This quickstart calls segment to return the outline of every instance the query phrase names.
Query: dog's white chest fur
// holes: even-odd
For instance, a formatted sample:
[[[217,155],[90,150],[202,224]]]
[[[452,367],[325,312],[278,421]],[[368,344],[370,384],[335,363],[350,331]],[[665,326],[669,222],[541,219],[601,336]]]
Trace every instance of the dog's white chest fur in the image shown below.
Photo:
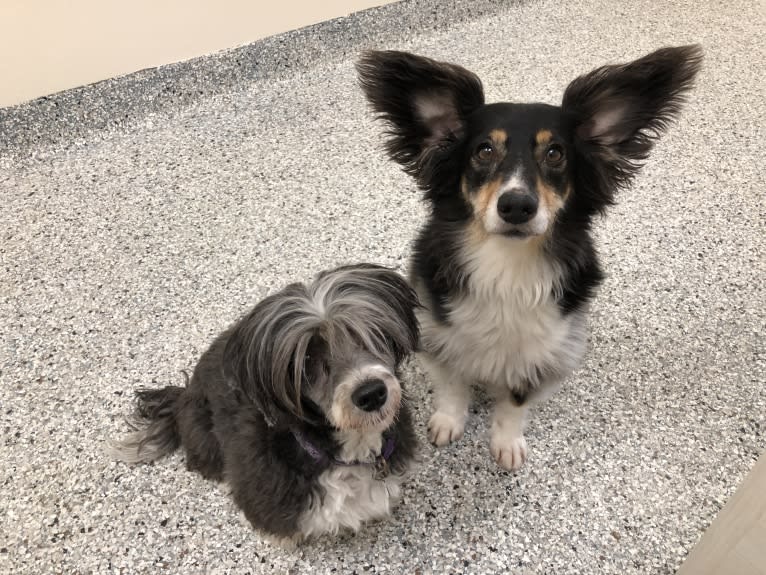
[[[478,244],[467,245],[464,254],[468,274],[468,293],[447,303],[449,325],[437,322],[427,310],[419,315],[425,348],[452,369],[457,370],[467,382],[479,382],[490,385],[504,385],[513,389],[525,380],[537,386],[541,370],[563,374],[570,372],[576,365],[583,353],[586,339],[584,313],[580,312],[563,316],[555,302],[554,293],[557,286],[558,272],[551,263],[533,249],[520,242],[494,235]]]
[[[400,497],[402,476],[391,475],[383,479],[376,478],[373,465],[351,465],[334,467],[322,473],[317,481],[324,492],[323,497],[316,497],[309,508],[301,519],[300,530],[304,536],[318,535],[325,533],[337,533],[343,529],[357,530],[367,521],[388,517]],[[345,461],[362,461],[371,460],[381,452],[382,438],[380,433],[361,434],[350,432],[339,432],[337,438],[344,445],[339,458]]]

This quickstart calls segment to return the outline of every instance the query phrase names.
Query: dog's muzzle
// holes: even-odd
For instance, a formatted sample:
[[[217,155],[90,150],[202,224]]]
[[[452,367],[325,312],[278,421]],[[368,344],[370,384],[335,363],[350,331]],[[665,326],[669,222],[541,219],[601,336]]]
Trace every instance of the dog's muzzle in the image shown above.
[[[393,420],[399,409],[402,397],[402,391],[400,383],[397,378],[390,370],[379,365],[374,365],[357,370],[347,379],[336,388],[331,411],[331,422],[340,429],[380,428],[385,429]]]

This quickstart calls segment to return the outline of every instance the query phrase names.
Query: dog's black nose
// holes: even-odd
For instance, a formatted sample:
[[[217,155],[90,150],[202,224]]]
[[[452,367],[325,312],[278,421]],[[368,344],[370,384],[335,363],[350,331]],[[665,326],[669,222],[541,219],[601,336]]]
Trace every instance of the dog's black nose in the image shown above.
[[[380,409],[386,403],[387,397],[387,389],[385,383],[379,379],[372,379],[364,382],[356,388],[352,394],[351,398],[355,406],[367,412],[371,412]]]
[[[522,190],[515,189],[504,193],[498,198],[497,205],[498,213],[505,222],[513,224],[523,224],[530,220],[536,213],[538,206],[538,200],[534,195],[527,193]]]

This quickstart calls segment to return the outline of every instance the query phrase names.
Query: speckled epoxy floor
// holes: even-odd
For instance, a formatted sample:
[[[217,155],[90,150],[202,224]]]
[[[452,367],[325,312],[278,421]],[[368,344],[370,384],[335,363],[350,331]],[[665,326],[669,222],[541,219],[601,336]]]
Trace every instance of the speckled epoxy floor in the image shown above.
[[[763,148],[766,107],[764,11],[748,2],[615,3],[546,1],[517,4],[419,2],[393,5],[230,52],[65,93],[0,113],[0,263],[0,462],[0,571],[10,573],[490,573],[672,573],[766,446],[763,338],[765,229]],[[691,101],[633,186],[599,228],[600,246],[609,276],[593,308],[591,346],[583,365],[556,396],[536,412],[528,431],[531,459],[517,475],[498,471],[487,454],[486,403],[479,400],[463,441],[442,451],[423,444],[422,461],[393,520],[338,540],[319,540],[290,553],[271,548],[243,525],[224,490],[184,471],[181,455],[136,469],[109,461],[102,453],[104,439],[121,432],[134,387],[177,382],[215,334],[269,291],[340,262],[368,260],[405,268],[411,239],[424,214],[412,184],[380,151],[380,126],[372,122],[354,79],[352,63],[361,47],[399,47],[462,63],[482,76],[490,99],[558,101],[568,80],[604,62],[634,58],[663,44],[702,42],[708,59]],[[421,431],[431,406],[424,375],[414,363],[405,371]]]

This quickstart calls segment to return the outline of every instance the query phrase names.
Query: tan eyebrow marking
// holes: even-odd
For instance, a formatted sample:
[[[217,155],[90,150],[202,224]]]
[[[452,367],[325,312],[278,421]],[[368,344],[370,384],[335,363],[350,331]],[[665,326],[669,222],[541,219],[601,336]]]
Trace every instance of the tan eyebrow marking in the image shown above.
[[[553,136],[552,131],[545,129],[537,132],[535,139],[538,145],[543,145],[548,143],[552,140]]]
[[[497,148],[504,148],[507,140],[507,134],[505,130],[499,129],[493,129],[489,134],[490,138]]]

